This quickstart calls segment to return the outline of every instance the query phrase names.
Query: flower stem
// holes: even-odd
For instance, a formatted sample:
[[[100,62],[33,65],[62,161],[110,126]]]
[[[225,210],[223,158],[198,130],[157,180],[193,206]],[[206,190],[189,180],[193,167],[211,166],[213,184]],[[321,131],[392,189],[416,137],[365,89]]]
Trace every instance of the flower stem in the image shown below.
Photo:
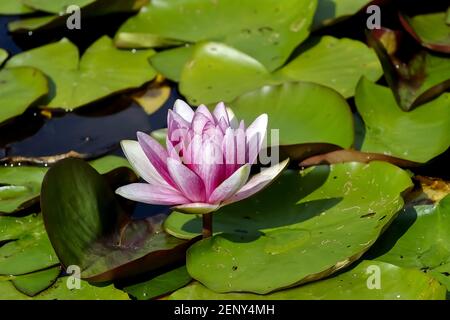
[[[213,232],[212,227],[212,213],[207,213],[202,215],[203,221],[203,229],[202,231],[203,239],[209,238],[211,237]]]

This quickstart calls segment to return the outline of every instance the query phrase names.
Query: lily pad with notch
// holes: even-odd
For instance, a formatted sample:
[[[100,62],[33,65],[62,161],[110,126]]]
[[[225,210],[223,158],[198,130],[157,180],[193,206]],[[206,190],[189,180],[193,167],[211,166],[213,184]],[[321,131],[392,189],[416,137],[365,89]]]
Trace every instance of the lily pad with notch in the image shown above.
[[[115,38],[115,42],[119,47],[134,48],[140,44],[145,47],[159,45],[166,46],[172,42],[176,41],[188,43],[197,43],[203,41],[218,41],[243,52],[261,62],[268,70],[272,71],[283,64],[297,45],[307,38],[317,4],[317,0],[287,0],[275,3],[271,0],[239,0],[217,1],[187,0],[153,0],[137,15],[129,19],[119,30]]]
[[[115,48],[110,38],[104,36],[91,45],[80,59],[77,47],[66,39],[21,53],[8,60],[6,68],[22,66],[34,67],[42,71],[51,79],[52,87],[51,93],[46,105],[50,108],[59,108],[67,110],[71,110],[126,90],[138,88],[155,77],[156,73],[148,62],[148,58],[154,54],[154,50],[148,50],[132,52],[119,50]]]
[[[405,171],[388,163],[375,161],[368,164],[350,163],[328,166],[316,166],[299,172],[287,171],[267,189],[250,198],[223,208],[213,214],[215,237],[197,242],[187,251],[187,269],[191,276],[216,292],[251,292],[262,294],[323,278],[351,264],[370,248],[403,206],[402,193],[412,186],[411,179]],[[192,238],[201,232],[201,218],[173,212],[165,222],[165,230],[180,238]]]

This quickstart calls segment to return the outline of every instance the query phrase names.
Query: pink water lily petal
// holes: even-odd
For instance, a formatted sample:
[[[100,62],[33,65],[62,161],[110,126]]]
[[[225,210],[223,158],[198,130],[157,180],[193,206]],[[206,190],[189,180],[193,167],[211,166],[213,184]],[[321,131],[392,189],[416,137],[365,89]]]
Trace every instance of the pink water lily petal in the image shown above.
[[[236,153],[236,144],[235,133],[232,128],[227,128],[222,144],[223,156],[225,169],[224,177],[225,179],[229,177],[235,171],[237,158]]]
[[[237,129],[239,125],[239,122],[231,108],[226,108],[231,129]]]
[[[171,158],[168,158],[167,161],[168,168],[170,175],[180,191],[184,194],[184,196],[193,202],[200,202],[204,201],[205,197],[205,189],[204,184],[201,178],[194,172],[180,162]]]
[[[189,203],[190,201],[179,192],[171,187],[167,187],[160,185],[156,185],[144,183],[134,183],[118,188],[115,193],[127,199],[144,203],[160,205],[172,205]]]
[[[215,119],[214,117],[206,106],[202,104],[203,105],[198,106],[198,107],[195,112],[197,114],[199,113],[204,115],[207,118],[213,123],[215,123]]]
[[[220,205],[216,204],[202,203],[189,203],[191,204],[186,204],[173,207],[170,209],[177,211],[188,214],[204,214],[213,212],[219,209]]]
[[[193,169],[202,179],[204,183],[205,187],[206,197],[208,197],[220,183],[223,179],[224,172],[223,159],[221,144],[221,140],[216,140],[213,135],[203,141],[201,150],[199,152],[200,158],[198,163],[194,164]]]
[[[266,187],[272,182],[273,182],[278,175],[282,172],[289,163],[289,159],[287,159],[282,162],[275,165],[259,173],[254,176],[233,196],[224,202],[224,204],[228,204],[236,202],[242,200],[251,196],[260,191]]]
[[[208,200],[209,203],[218,203],[229,198],[234,195],[237,191],[243,187],[247,181],[249,177],[250,171],[250,164],[245,164],[224,181],[213,191]]]
[[[149,183],[154,184],[159,184],[165,186],[170,186],[165,180],[158,172],[155,168],[151,163],[145,154],[140,145],[137,141],[127,140],[122,140],[121,145],[122,149],[126,157],[132,166],[137,172],[139,176]]]
[[[261,149],[266,135],[267,128],[268,122],[268,118],[267,114],[262,114],[248,127],[246,131],[247,141],[247,146],[249,158],[248,161],[249,163],[254,164]]]
[[[183,100],[177,99],[175,102],[173,110],[185,120],[190,123],[192,120],[194,116],[194,112],[190,106],[185,102]]]
[[[202,134],[206,126],[210,123],[214,124],[211,120],[202,113],[195,113],[192,123],[192,128],[195,134]]]
[[[167,152],[155,139],[148,135],[142,132],[137,132],[138,141],[144,152],[147,157],[158,172],[170,185],[175,186],[173,181],[169,175],[166,163],[168,156]]]
[[[228,127],[229,123],[229,119],[226,107],[224,103],[222,102],[221,102],[217,104],[213,112],[213,114],[216,120],[216,123],[220,123],[220,120],[223,119]]]

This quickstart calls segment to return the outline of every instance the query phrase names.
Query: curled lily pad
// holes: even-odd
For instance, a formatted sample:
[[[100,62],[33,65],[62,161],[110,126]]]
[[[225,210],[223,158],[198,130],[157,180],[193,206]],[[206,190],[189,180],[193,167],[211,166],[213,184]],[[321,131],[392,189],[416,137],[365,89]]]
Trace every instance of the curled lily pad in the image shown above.
[[[34,10],[23,3],[23,1],[19,0],[2,0],[0,3],[0,14],[3,15],[15,15],[26,14],[34,12]]]
[[[409,17],[405,15],[400,15],[400,20],[404,28],[420,43],[425,47],[435,51],[446,53],[450,53],[450,25],[446,24],[447,16],[447,12],[438,12],[436,13],[431,13]]]
[[[184,252],[190,243],[170,236],[161,230],[161,222],[164,217],[160,215],[141,220],[132,220],[130,215],[126,214],[117,201],[113,192],[103,177],[83,161],[78,159],[67,159],[60,162],[50,169],[45,178],[43,184],[41,198],[41,205],[47,231],[57,254],[64,266],[77,265],[81,267],[81,277],[96,281],[106,281],[149,271],[184,258]],[[72,228],[75,223],[79,228]],[[72,241],[65,241],[68,237]]]
[[[314,151],[325,149],[324,144],[328,145],[328,149],[339,148],[349,148],[353,143],[354,136],[353,129],[353,120],[350,108],[345,100],[334,90],[312,83],[300,82],[298,83],[289,83],[273,86],[266,86],[243,95],[233,101],[230,105],[238,118],[243,119],[246,123],[251,122],[258,114],[267,113],[269,117],[268,133],[273,129],[279,130],[279,144],[284,147],[292,158],[303,158],[307,155],[314,154]],[[271,137],[267,143],[272,144]]]
[[[61,271],[60,266],[56,266],[48,269],[14,277],[11,281],[16,289],[25,294],[29,296],[34,296],[51,286],[57,279]]]
[[[39,197],[41,189],[41,185],[48,168],[44,167],[18,166],[4,166],[0,168],[0,215],[15,213],[28,208],[39,202]],[[129,163],[125,158],[113,156],[108,156],[95,160],[90,163],[99,173],[104,174],[120,167],[129,167]]]
[[[365,130],[361,150],[365,152],[378,153],[420,163],[426,162],[444,152],[450,145],[450,94],[446,93],[435,99],[409,112],[404,111],[398,107],[394,96],[388,88],[375,84],[368,80],[363,78],[357,87],[355,101],[359,112],[365,124]]]
[[[39,101],[46,96],[49,90],[48,82],[46,76],[37,69],[29,67],[20,67],[16,68],[4,69],[0,71],[0,124],[12,118],[22,114],[27,108]]]
[[[362,42],[344,38],[339,39],[329,36],[325,36],[318,39],[314,39],[304,44],[305,46],[292,61],[285,66],[278,72],[283,78],[295,81],[308,81],[324,85],[334,89],[347,98],[353,96],[359,79],[363,74],[369,79],[375,81],[381,77],[382,73],[382,69],[375,53]]]
[[[404,209],[394,221],[392,225],[372,249],[370,255],[374,257],[378,260],[394,264],[402,267],[415,268],[444,274],[444,276],[450,274],[450,194],[435,204],[427,205],[418,205]]]
[[[185,266],[183,266],[167,272],[152,278],[152,279],[125,287],[123,290],[132,296],[139,300],[147,300],[159,297],[165,295],[174,291],[188,284],[192,279],[188,273]]]
[[[287,171],[267,189],[255,196],[241,202],[222,208],[214,214],[214,229],[216,234],[213,238],[201,240],[189,248],[187,255],[187,269],[191,276],[213,290],[219,292],[242,291],[264,294],[279,289],[323,278],[346,266],[356,260],[372,245],[403,205],[402,192],[411,186],[411,180],[406,172],[390,164],[382,162],[373,162],[369,164],[351,163],[329,166],[318,166],[299,172]],[[165,222],[165,229],[172,234],[184,238],[191,238],[201,232],[201,217],[189,216],[174,212]]]
[[[147,60],[155,52],[148,50],[135,52],[118,50],[114,46],[111,39],[105,36],[96,41],[85,53],[79,61],[78,48],[67,39],[25,52],[19,54],[13,57],[7,62],[6,67],[28,66],[38,68],[52,79],[53,89],[47,104],[49,108],[61,108],[71,110],[93,102],[114,94],[128,89],[137,88],[154,78],[156,73],[149,64]]]
[[[155,38],[181,41],[189,43],[195,43],[207,40],[222,42],[243,52],[259,61],[271,71],[283,64],[289,56],[293,49],[309,35],[309,30],[317,4],[317,0],[286,0],[275,4],[270,0],[247,0],[243,1],[235,0],[224,1],[180,0],[156,0],[150,2],[139,14],[126,22],[119,30],[115,39],[116,44],[121,47],[135,48],[137,44],[151,45],[155,43]]]
[[[168,299],[172,300],[296,300],[425,300],[445,300],[445,288],[435,280],[418,270],[401,268],[397,266],[386,263],[374,261],[363,261],[351,270],[331,278],[309,284],[264,295],[260,295],[249,293],[217,293],[196,282],[173,293]],[[375,272],[379,272],[381,284],[380,288],[368,288],[368,279]]]
[[[448,75],[450,72],[450,67],[447,58],[430,53],[425,50],[414,52],[409,60],[404,62],[400,51],[403,45],[409,45],[401,39],[401,33],[388,29],[373,30],[369,35],[369,42],[376,51],[382,63],[385,74],[385,78],[391,88],[400,107],[406,111],[410,110],[438,96],[448,88],[450,87],[450,80]]]
[[[12,21],[8,25],[8,32],[18,32],[33,31],[44,28],[44,27],[48,28],[54,25],[58,25],[62,24],[67,20],[67,16],[56,16],[50,15],[52,16],[41,16],[22,19]]]
[[[0,274],[7,275],[20,275],[51,267],[60,263],[51,245],[44,227],[41,215],[31,215],[23,218],[9,217],[0,217],[0,240],[8,242],[0,247]]]
[[[68,277],[63,277],[58,279],[56,283],[48,289],[33,297],[30,297],[22,293],[15,288],[12,282],[8,281],[0,281],[0,300],[128,300],[129,298],[127,294],[122,291],[117,289],[111,284],[107,286],[103,286],[99,287],[92,285],[85,281],[81,280],[79,289],[70,289],[67,284],[67,283],[71,281]]]

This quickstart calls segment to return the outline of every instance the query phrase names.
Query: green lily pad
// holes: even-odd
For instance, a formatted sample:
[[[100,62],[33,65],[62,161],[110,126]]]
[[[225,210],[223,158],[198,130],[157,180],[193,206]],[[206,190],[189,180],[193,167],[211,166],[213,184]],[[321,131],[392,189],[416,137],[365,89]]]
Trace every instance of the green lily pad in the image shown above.
[[[189,248],[187,255],[187,269],[191,276],[216,292],[245,291],[263,294],[282,288],[323,278],[346,266],[356,260],[372,245],[403,205],[400,193],[411,186],[411,180],[406,172],[388,163],[375,161],[369,164],[353,163],[312,167],[300,172],[287,171],[268,188],[255,196],[235,204],[230,205],[219,210],[214,214],[213,225],[216,235],[211,239],[201,240]],[[197,216],[190,216],[175,212],[171,214],[165,223],[165,229],[172,234],[184,238],[193,237],[201,232],[201,218]]]
[[[355,99],[358,110],[365,124],[365,134],[360,151],[378,153],[420,163],[424,163],[444,152],[450,145],[450,93],[445,93],[435,99],[409,112],[404,111],[398,107],[394,96],[388,88],[375,84],[366,79],[362,79],[357,87]]]
[[[86,5],[94,3],[97,0],[19,0],[24,4],[29,7],[33,8],[36,10],[52,13],[58,14],[66,11],[67,7],[72,6],[70,5],[75,5],[81,8],[86,6]]]
[[[189,48],[175,49],[164,55],[164,52],[154,56],[158,59],[156,62],[163,72],[173,79],[180,81],[180,92],[193,104],[210,104],[222,101],[229,102],[240,95],[263,86],[295,81],[305,81],[317,83],[335,89],[345,97],[353,96],[357,82],[364,75],[375,81],[382,75],[382,69],[375,53],[364,44],[355,40],[341,39],[326,36],[319,39],[317,44],[313,41],[309,42],[298,52],[298,56],[287,65],[278,71],[271,73],[258,61],[240,51],[221,43],[201,43]],[[185,62],[180,75],[179,66]],[[192,54],[186,63],[187,54]]]
[[[188,273],[185,266],[183,266],[157,276],[147,281],[128,286],[122,289],[126,292],[135,298],[139,300],[147,300],[156,298],[165,295],[174,291],[188,284],[192,279]]]
[[[447,12],[438,12],[436,13],[431,13],[409,17],[403,15],[399,16],[403,26],[415,39],[425,47],[438,52],[450,53],[450,25],[446,24],[447,16]]]
[[[7,275],[19,275],[28,273],[47,268],[59,264],[59,261],[51,245],[44,227],[41,215],[31,215],[23,218],[9,217],[0,217],[0,241],[7,241],[7,243],[0,247],[0,274]]]
[[[113,13],[130,12],[136,11],[148,2],[148,0],[79,0],[75,1],[63,0],[52,0],[48,1],[36,0],[21,0],[26,2],[31,6],[35,7],[37,10],[44,11],[54,15],[49,15],[22,19],[13,21],[8,24],[8,30],[11,32],[19,32],[32,31],[44,29],[49,29],[55,27],[59,27],[66,24],[68,17],[73,13],[67,13],[66,8],[70,5],[78,5],[82,11],[83,18],[90,18],[109,14]]]
[[[132,220],[130,215],[126,214],[120,206],[113,192],[104,178],[83,161],[78,159],[65,159],[51,168],[45,177],[42,187],[41,204],[44,220],[49,237],[58,256],[64,266],[77,265],[81,267],[81,277],[100,282],[146,272],[176,261],[183,258],[186,248],[190,243],[170,236],[161,230],[161,222],[164,217],[160,215],[141,220]],[[73,228],[74,224],[80,227]]]
[[[159,52],[154,55],[150,57],[150,61],[153,67],[161,74],[166,78],[175,82],[179,82],[181,77],[181,73],[185,65],[191,57],[194,51],[194,46],[184,46]]]
[[[34,12],[35,11],[31,8],[23,4],[23,2],[18,0],[4,0],[0,1],[0,14],[3,15],[15,15],[26,14]]]
[[[119,29],[115,39],[116,44],[122,47],[135,48],[137,44],[155,44],[155,38],[182,41],[188,43],[195,43],[207,40],[222,42],[243,52],[259,61],[269,69],[273,70],[283,64],[297,45],[307,38],[317,4],[317,0],[286,0],[275,4],[270,0],[250,0],[240,1],[236,0],[222,1],[184,0],[153,0],[136,16],[131,18]]]
[[[67,21],[67,16],[62,16],[56,15],[58,16],[49,15],[51,16],[42,16],[22,19],[11,21],[8,25],[8,32],[16,32],[35,31],[40,29],[47,28],[54,25],[60,25]]]
[[[85,281],[81,280],[80,285],[80,289],[68,289],[67,282],[71,280],[67,277],[61,277],[57,281],[53,286],[32,298],[18,291],[10,281],[0,281],[0,300],[128,300],[129,298],[127,294],[122,291],[115,288],[112,284],[107,286],[97,287],[92,285]]]
[[[6,59],[7,59],[9,54],[8,53],[6,50],[0,48],[0,67]]]
[[[278,72],[283,78],[294,81],[308,81],[324,85],[334,89],[347,98],[353,96],[358,82],[362,75],[373,81],[377,81],[381,76],[383,72],[380,64],[374,51],[361,42],[345,38],[339,39],[329,36],[325,36],[318,39],[314,39],[310,42],[305,43],[305,46],[295,58]]]
[[[46,96],[48,94],[49,88],[47,79],[45,75],[37,69],[28,67],[21,67],[17,68],[4,69],[0,71],[0,124],[16,116],[20,115],[29,107]]]
[[[305,154],[311,154],[314,150],[313,145],[322,146],[326,144],[336,147],[347,148],[353,144],[354,134],[352,113],[345,99],[332,89],[312,83],[301,82],[297,83],[287,83],[275,86],[267,86],[245,94],[233,101],[230,105],[238,119],[242,119],[248,124],[260,114],[267,113],[269,117],[268,132],[274,129],[279,129],[279,144],[296,150],[295,155],[290,154],[292,158],[305,157]],[[270,136],[268,142],[272,145]]]
[[[242,94],[272,82],[272,76],[261,63],[246,54],[224,44],[211,42],[197,45],[191,58],[185,65],[181,74],[179,87],[181,92],[193,105],[202,104],[209,104],[221,101],[228,102]]]
[[[407,208],[396,218],[391,226],[371,251],[371,255],[377,258],[376,260],[387,262],[403,267],[414,268],[425,270],[430,270],[448,275],[450,272],[450,195],[448,195],[436,204],[430,205],[420,205]]]
[[[7,62],[6,67],[29,66],[39,69],[51,78],[53,86],[52,94],[47,103],[49,108],[61,108],[70,110],[83,106],[111,95],[128,89],[137,88],[156,77],[156,73],[146,60],[155,52],[151,50],[133,52],[117,50],[109,37],[104,36],[87,49],[80,61],[77,47],[67,39],[22,53],[13,57]]]
[[[59,266],[28,274],[17,276],[12,280],[11,280],[14,285],[20,292],[24,293],[29,296],[34,296],[51,286],[57,279],[61,271],[60,266]]]
[[[318,0],[318,6],[314,18],[313,25],[313,29],[315,29],[335,23],[357,13],[373,0]]]
[[[379,58],[382,63],[385,77],[394,94],[397,101],[401,108],[408,111],[438,96],[443,92],[450,88],[450,80],[448,75],[450,72],[450,65],[447,58],[439,55],[432,54],[425,50],[413,53],[411,58],[406,63],[396,56],[402,56],[398,52],[404,44],[399,32],[383,28],[385,29],[375,30],[369,34],[369,42],[377,53]]]
[[[374,261],[363,261],[351,270],[331,278],[297,287],[265,295],[260,295],[249,293],[217,293],[196,282],[173,293],[168,299],[172,300],[290,300],[445,300],[445,288],[435,280],[418,270],[401,268],[397,266],[386,263]],[[373,270],[379,271],[381,285],[379,289],[368,287],[368,278],[373,274]]]

